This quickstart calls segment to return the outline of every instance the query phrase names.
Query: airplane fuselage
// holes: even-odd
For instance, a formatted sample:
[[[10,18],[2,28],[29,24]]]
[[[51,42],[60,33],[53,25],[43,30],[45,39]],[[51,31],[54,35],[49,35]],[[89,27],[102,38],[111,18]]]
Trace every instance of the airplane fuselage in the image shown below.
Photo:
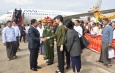
[[[23,19],[23,24],[29,24],[31,20],[31,19],[35,19],[39,20],[40,19],[48,16],[49,17],[53,18],[58,15],[62,15],[63,17],[66,16],[77,14],[79,13],[73,12],[69,12],[59,11],[45,10],[29,9],[22,9],[22,11],[21,15]],[[7,14],[4,15],[0,17],[0,21],[2,21],[2,23],[6,23],[8,20],[12,20],[13,16],[14,10],[10,10],[12,11],[8,11]]]

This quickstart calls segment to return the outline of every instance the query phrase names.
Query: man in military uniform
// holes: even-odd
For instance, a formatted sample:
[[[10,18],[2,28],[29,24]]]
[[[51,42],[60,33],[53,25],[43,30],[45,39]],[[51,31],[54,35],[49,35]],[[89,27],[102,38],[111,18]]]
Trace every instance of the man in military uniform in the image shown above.
[[[50,39],[48,40],[47,41],[47,47],[48,51],[47,49],[48,53],[48,63],[47,61],[48,64],[46,65],[52,65],[54,60],[54,39]],[[48,20],[47,19],[48,25],[46,29],[47,30],[46,35],[47,33],[47,37],[50,36],[52,36],[54,33],[53,26],[52,28],[53,22],[54,21],[50,18]]]
[[[47,61],[48,65],[49,65],[53,64],[54,56],[54,40],[52,39],[48,40],[47,39],[44,43],[44,47],[46,52],[46,58],[49,60]],[[43,37],[47,37],[53,35],[54,33],[52,25],[53,24],[53,20],[50,18],[48,18],[47,21],[47,26],[45,26],[45,28],[43,32]]]
[[[43,35],[43,37],[46,37],[47,36],[46,31],[47,33],[47,28],[46,30],[47,26],[47,20],[44,18],[42,21],[42,26],[44,26]],[[44,60],[48,59],[48,50],[47,45],[47,41],[44,41],[43,43],[45,51],[45,55]]]

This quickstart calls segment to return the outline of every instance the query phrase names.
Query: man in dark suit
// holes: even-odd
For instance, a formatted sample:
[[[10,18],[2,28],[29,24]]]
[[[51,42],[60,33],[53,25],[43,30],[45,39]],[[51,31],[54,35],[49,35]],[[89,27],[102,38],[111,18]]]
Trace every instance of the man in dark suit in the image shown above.
[[[40,45],[40,36],[39,31],[35,28],[37,27],[37,23],[36,19],[32,19],[31,21],[31,25],[32,25],[29,30],[28,33],[28,47],[30,51],[30,69],[34,71],[37,71],[37,69],[41,69],[41,67],[37,66],[38,53]]]

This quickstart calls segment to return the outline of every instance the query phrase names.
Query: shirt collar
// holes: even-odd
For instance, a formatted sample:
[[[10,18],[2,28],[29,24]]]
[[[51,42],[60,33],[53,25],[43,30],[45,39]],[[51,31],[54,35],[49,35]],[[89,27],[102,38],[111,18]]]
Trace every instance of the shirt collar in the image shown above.
[[[36,30],[36,26],[35,28],[32,24],[32,28],[33,26]]]

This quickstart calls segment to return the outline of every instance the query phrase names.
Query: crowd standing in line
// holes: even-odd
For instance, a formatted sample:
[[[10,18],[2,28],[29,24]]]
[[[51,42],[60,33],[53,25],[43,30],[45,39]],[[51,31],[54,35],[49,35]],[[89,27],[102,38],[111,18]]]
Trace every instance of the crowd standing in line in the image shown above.
[[[98,36],[102,36],[102,48],[100,58],[98,62],[101,62],[107,66],[108,68],[112,66],[111,61],[111,59],[108,59],[108,55],[107,54],[109,47],[112,47],[112,39],[115,39],[115,21],[111,22],[107,19],[108,18],[103,19],[102,23],[85,23],[84,21],[76,20],[73,22],[70,20],[68,20],[64,21],[62,16],[60,14],[53,19],[49,18],[45,18],[42,20],[36,21],[38,20],[34,19],[31,20],[31,24],[27,24],[25,27],[23,23],[19,28],[15,21],[7,21],[6,27],[2,30],[2,37],[3,43],[6,47],[8,61],[12,60],[13,58],[17,58],[17,54],[16,56],[17,50],[20,50],[19,46],[23,36],[23,39],[24,43],[28,42],[28,46],[30,53],[30,69],[34,71],[37,71],[37,69],[41,69],[40,65],[39,67],[38,64],[37,60],[38,58],[38,54],[44,55],[44,60],[46,60],[47,65],[51,65],[54,64],[54,42],[56,39],[57,47],[58,67],[58,70],[56,70],[56,73],[65,73],[64,67],[65,59],[65,54],[66,56],[66,69],[70,69],[70,57],[71,59],[73,71],[75,73],[79,73],[81,68],[81,56],[82,50],[80,44],[80,40],[79,38],[86,33],[88,33],[91,35]]]

